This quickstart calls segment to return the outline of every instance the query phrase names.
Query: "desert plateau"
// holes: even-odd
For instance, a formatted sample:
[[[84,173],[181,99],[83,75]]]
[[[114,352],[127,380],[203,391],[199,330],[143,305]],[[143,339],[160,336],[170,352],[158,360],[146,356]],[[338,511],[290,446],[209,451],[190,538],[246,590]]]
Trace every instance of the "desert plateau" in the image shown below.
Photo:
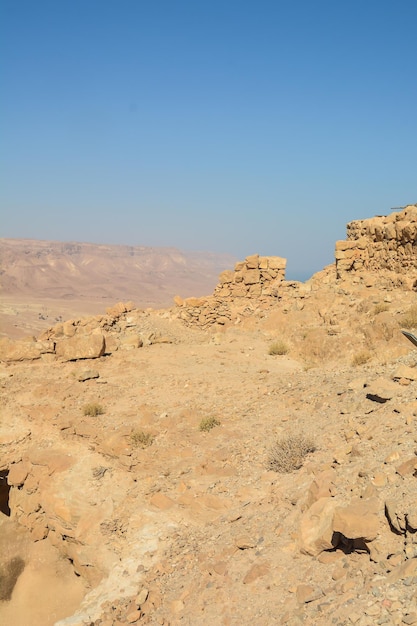
[[[348,223],[346,239],[335,243],[334,262],[304,282],[286,280],[286,260],[279,256],[248,255],[245,259],[188,257],[171,248],[148,257],[142,248],[112,250],[80,244],[2,240],[2,295],[0,353],[1,416],[0,425],[0,624],[18,626],[272,626],[334,626],[417,625],[417,347],[402,333],[417,334],[417,204],[387,214]],[[111,254],[113,271],[104,263]]]

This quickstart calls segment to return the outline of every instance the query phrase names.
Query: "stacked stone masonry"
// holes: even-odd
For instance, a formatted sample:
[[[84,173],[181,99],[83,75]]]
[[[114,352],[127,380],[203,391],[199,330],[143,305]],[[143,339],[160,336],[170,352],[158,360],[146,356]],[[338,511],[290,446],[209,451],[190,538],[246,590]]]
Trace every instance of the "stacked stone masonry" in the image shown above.
[[[411,277],[417,274],[417,205],[409,205],[401,211],[393,213],[387,216],[379,216],[369,219],[353,221],[347,225],[347,240],[336,242],[335,256],[337,277],[342,279],[352,272],[365,271],[377,272],[381,270],[386,270],[400,274],[407,274]]]
[[[278,291],[285,281],[286,258],[277,257],[262,257],[256,254],[247,257],[244,261],[236,263],[234,270],[226,270],[220,274],[219,282],[212,296],[201,298],[189,298],[183,299],[177,296],[174,300],[179,310],[178,317],[190,326],[198,326],[202,328],[208,328],[214,324],[223,325],[232,320],[233,316],[230,306],[231,303],[241,303],[243,315],[245,310],[245,301],[269,301],[278,297]]]
[[[279,257],[261,257],[256,254],[247,257],[244,261],[237,263],[234,271],[228,270],[221,273],[219,279],[219,284],[214,291],[214,295],[223,298],[228,298],[270,296],[275,296],[280,285],[285,279],[286,259]]]

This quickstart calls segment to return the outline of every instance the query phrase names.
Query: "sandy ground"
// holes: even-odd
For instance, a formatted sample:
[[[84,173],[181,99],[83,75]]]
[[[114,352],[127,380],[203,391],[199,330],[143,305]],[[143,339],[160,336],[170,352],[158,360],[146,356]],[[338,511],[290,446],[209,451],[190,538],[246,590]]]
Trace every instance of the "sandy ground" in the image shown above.
[[[290,355],[269,356],[271,331],[254,319],[247,327],[209,333],[190,329],[162,314],[146,317],[147,333],[151,326],[174,341],[121,352],[89,362],[50,363],[48,358],[27,364],[2,365],[3,424],[30,425],[30,441],[25,444],[28,455],[35,445],[43,450],[56,449],[71,455],[75,464],[69,471],[54,475],[48,487],[59,498],[63,493],[81,518],[106,505],[103,521],[88,535],[82,535],[97,560],[106,566],[103,545],[118,556],[111,579],[86,595],[81,611],[82,623],[122,625],[135,616],[133,598],[145,588],[150,595],[143,613],[136,615],[139,624],[214,624],[359,624],[396,624],[417,607],[410,588],[388,582],[387,572],[369,560],[369,554],[338,551],[321,561],[300,553],[297,543],[299,522],[312,480],[326,471],[332,472],[335,492],[347,500],[373,488],[375,475],[381,474],[396,482],[384,460],[395,448],[403,459],[412,454],[415,444],[414,421],[407,422],[407,409],[416,399],[416,381],[398,387],[394,407],[367,400],[363,385],[384,376],[388,379],[400,364],[416,365],[413,352],[383,364],[374,362],[357,368],[343,361],[310,368]],[[30,545],[24,536],[22,550],[27,565],[18,580],[11,601],[0,604],[1,622],[14,624],[48,626],[73,612],[86,590],[67,562],[59,559],[46,540]],[[309,434],[318,449],[308,456],[303,467],[292,474],[276,474],[267,468],[272,443],[289,432]],[[304,604],[297,597],[297,589],[306,582],[319,592],[317,598]],[[104,413],[95,417],[83,416],[83,408],[88,402],[102,405]],[[134,433],[150,433],[154,443],[144,448],[135,444]],[[200,430],[200,421],[212,416],[220,423],[207,433]],[[95,369],[100,377],[79,383],[78,375],[87,369]],[[92,477],[97,466],[105,469],[100,479]],[[360,618],[351,622],[352,612]]]

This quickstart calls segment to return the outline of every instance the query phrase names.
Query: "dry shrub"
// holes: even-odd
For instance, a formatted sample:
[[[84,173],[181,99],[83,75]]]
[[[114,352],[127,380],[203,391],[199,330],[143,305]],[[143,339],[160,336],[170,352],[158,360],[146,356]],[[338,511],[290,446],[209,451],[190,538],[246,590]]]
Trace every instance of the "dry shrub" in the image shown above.
[[[352,361],[352,365],[354,366],[358,366],[362,365],[366,363],[370,360],[372,356],[370,352],[366,350],[357,353],[353,356]]]
[[[83,408],[83,415],[85,416],[89,416],[93,417],[104,414],[104,410],[102,406],[100,404],[96,403],[88,403],[90,404],[86,404]]]
[[[207,432],[214,428],[215,427],[220,425],[220,421],[216,419],[217,418],[210,416],[212,417],[203,418],[200,423],[199,426],[199,430],[203,432]]]
[[[316,446],[312,438],[307,435],[301,433],[299,434],[290,434],[276,442],[271,449],[269,454],[268,465],[271,470],[281,473],[290,473],[302,467],[305,457],[316,450]]]
[[[408,329],[412,329],[417,328],[417,305],[412,305],[400,320],[400,325],[404,328]]]
[[[384,312],[388,311],[389,307],[390,306],[386,303],[382,302],[375,305],[373,312],[374,315],[377,315],[383,312]]]
[[[149,446],[153,444],[154,439],[153,435],[142,430],[136,430],[131,433],[130,438],[131,442],[134,447],[140,447],[144,448]]]
[[[287,344],[285,342],[281,340],[277,340],[269,347],[268,354],[273,356],[278,355],[285,355],[289,352],[289,348]]]

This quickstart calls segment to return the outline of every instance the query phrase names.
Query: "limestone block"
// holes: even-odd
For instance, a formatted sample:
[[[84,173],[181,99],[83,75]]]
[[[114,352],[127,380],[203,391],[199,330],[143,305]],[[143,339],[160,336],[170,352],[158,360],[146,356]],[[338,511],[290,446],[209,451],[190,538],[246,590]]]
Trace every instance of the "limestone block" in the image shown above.
[[[287,260],[284,258],[276,256],[272,256],[274,257],[268,257],[268,267],[271,269],[281,270],[285,270],[286,268]]]
[[[120,340],[118,336],[114,334],[106,334],[105,337],[105,350],[104,354],[111,354],[119,349],[120,344]]]
[[[75,335],[76,329],[76,328],[75,324],[73,320],[69,320],[65,322],[62,325],[63,334],[67,337],[71,337]]]
[[[57,341],[55,351],[57,356],[67,361],[82,359],[98,358],[104,354],[105,350],[105,337],[100,333],[94,333],[89,335],[83,335],[64,338]]]
[[[222,285],[233,282],[234,278],[234,272],[231,270],[225,270],[220,274],[219,279],[219,283]]]
[[[354,241],[348,240],[346,241],[342,240],[340,241],[336,241],[335,247],[336,251],[344,251],[349,250],[356,247],[356,242]]]
[[[14,341],[7,338],[0,338],[0,359],[7,362],[14,361],[32,360],[40,358],[42,354],[50,353],[54,353],[54,343],[51,341],[37,341],[32,339],[32,338]]]
[[[337,546],[339,542],[339,536],[334,534],[333,523],[334,513],[338,503],[332,498],[322,497],[317,500],[303,515],[300,522],[299,543],[301,552],[315,557],[325,550],[330,550]]]
[[[396,229],[394,224],[392,223],[387,225],[386,224],[384,231],[384,235],[386,239],[391,240],[396,239]]]
[[[367,398],[373,400],[377,402],[383,403],[389,400],[398,395],[399,391],[398,384],[390,380],[381,377],[374,381],[365,388]]]
[[[222,286],[221,288],[217,287],[216,290],[215,294],[221,298],[226,298],[230,297],[231,293],[231,290],[229,286]]]
[[[331,490],[333,486],[333,483],[336,477],[334,470],[326,470],[317,475],[314,479],[309,488],[306,505],[308,509],[317,501],[322,498],[329,498],[332,494]]]
[[[245,285],[252,285],[260,282],[260,271],[257,269],[248,269],[247,271],[243,272],[243,281]]]
[[[120,344],[120,348],[126,350],[139,348],[143,346],[143,341],[141,337],[139,335],[135,334],[128,334],[130,335],[123,336],[121,339]]]
[[[20,461],[20,462],[12,464],[10,467],[8,476],[7,481],[10,486],[15,486],[17,487],[23,485],[24,481],[25,481],[29,471],[29,463],[25,462]]]
[[[260,296],[262,292],[262,285],[259,283],[250,285],[248,291],[249,297],[255,297],[255,298]]]
[[[400,364],[396,370],[393,376],[394,379],[399,379],[404,378],[409,380],[416,381],[417,379],[417,368],[410,367],[403,364]]]
[[[231,295],[234,297],[246,297],[247,295],[247,287],[242,283],[240,284],[233,284],[231,287]]]
[[[205,298],[189,297],[184,300],[184,301],[185,306],[192,307],[199,307],[203,306],[207,303],[207,299]]]
[[[254,254],[247,257],[246,257],[245,261],[245,265],[248,270],[253,269],[258,269],[259,265],[259,256],[258,254]]]
[[[127,312],[133,309],[134,307],[133,303],[129,302],[129,303],[118,302],[120,303],[118,303],[111,307],[106,308],[106,313],[111,317],[116,318],[120,317],[123,313]]]
[[[351,503],[345,507],[337,507],[334,512],[333,523],[333,531],[340,534],[349,539],[362,539],[366,542],[373,541],[378,535],[380,528],[379,512],[384,508],[382,503],[379,502],[378,498],[369,498],[365,500],[360,500]]]

